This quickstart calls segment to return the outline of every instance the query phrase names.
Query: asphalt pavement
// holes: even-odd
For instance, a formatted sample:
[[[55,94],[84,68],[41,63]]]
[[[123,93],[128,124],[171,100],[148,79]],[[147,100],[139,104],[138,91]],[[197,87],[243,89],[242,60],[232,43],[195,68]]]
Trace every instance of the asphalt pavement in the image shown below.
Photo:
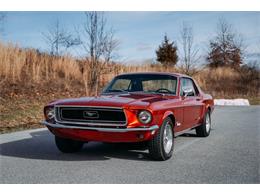
[[[239,107],[216,107],[212,117],[213,128],[209,137],[205,138],[196,137],[194,130],[175,139],[175,149],[173,157],[166,161],[154,161],[149,158],[148,151],[128,146],[114,145],[93,142],[86,144],[81,152],[73,154],[64,154],[58,151],[54,142],[54,137],[50,132],[45,129],[32,130],[0,135],[0,183],[139,183],[252,183],[260,183],[260,106]]]

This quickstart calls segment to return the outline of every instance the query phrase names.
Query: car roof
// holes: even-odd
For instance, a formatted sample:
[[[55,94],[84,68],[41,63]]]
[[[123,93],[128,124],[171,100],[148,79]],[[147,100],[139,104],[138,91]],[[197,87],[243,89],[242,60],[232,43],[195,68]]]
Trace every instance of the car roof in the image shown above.
[[[145,75],[143,74],[152,75],[165,75],[169,76],[182,77],[186,77],[191,78],[187,75],[178,73],[162,72],[134,72],[130,73],[126,73],[118,75],[118,76],[131,75]]]

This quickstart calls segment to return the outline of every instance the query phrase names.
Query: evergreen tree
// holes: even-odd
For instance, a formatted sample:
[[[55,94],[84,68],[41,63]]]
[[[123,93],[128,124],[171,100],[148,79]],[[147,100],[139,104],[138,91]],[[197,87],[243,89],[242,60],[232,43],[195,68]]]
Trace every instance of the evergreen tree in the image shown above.
[[[176,65],[176,64],[178,60],[177,51],[177,46],[173,43],[175,42],[170,42],[167,36],[165,34],[164,39],[164,41],[162,43],[156,51],[157,59],[157,61],[167,66],[169,65],[173,66]]]

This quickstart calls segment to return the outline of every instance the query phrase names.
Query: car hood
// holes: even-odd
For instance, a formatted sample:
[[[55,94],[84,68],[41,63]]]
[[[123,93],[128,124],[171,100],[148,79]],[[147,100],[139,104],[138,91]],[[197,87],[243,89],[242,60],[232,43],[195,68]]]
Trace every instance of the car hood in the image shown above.
[[[51,104],[55,105],[86,106],[97,106],[116,107],[120,107],[124,108],[131,107],[147,107],[151,104],[156,102],[168,100],[170,96],[163,96],[159,94],[146,94],[129,93],[125,94],[114,94],[104,95],[93,97],[86,97],[70,99],[65,99],[56,101]],[[176,96],[171,96],[171,99],[176,98]]]

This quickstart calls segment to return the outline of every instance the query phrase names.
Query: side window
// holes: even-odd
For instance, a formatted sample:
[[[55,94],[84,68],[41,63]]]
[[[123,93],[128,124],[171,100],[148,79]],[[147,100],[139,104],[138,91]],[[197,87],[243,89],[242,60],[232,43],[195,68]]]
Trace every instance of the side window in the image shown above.
[[[193,90],[193,94],[191,95],[187,95],[190,96],[195,96],[195,94],[197,94],[195,87],[194,89],[194,84],[192,80],[188,78],[181,78],[181,89],[180,94],[182,97],[183,93],[183,89],[187,88],[191,88]]]
[[[199,95],[199,91],[195,83],[193,82],[195,81],[192,81],[194,89],[195,95],[198,96]]]

